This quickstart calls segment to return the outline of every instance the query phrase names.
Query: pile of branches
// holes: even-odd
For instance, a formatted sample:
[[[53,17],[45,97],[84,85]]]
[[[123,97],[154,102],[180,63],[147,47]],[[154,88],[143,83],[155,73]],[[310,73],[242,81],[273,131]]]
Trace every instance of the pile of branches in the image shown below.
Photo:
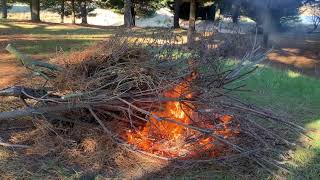
[[[54,59],[49,63],[34,60],[18,51],[9,44],[6,49],[17,57],[26,68],[42,79],[43,85],[36,87],[13,86],[0,91],[0,96],[14,96],[20,98],[27,108],[0,113],[0,120],[16,119],[23,116],[40,117],[53,123],[59,121],[73,123],[81,122],[96,123],[116,142],[131,151],[170,161],[190,163],[225,163],[240,157],[258,164],[271,174],[275,168],[287,171],[277,160],[281,148],[296,146],[276,129],[268,128],[283,126],[288,131],[295,133],[303,133],[303,128],[287,120],[275,116],[271,112],[248,103],[233,96],[231,92],[242,91],[245,86],[245,81],[257,68],[257,64],[263,60],[265,54],[260,51],[255,38],[244,57],[232,65],[226,66],[229,62],[217,55],[220,47],[226,48],[223,44],[215,44],[214,37],[201,37],[206,40],[197,42],[192,49],[186,48],[177,35],[170,34],[159,38],[137,38],[118,36],[82,51],[60,56]],[[152,118],[160,122],[166,121],[197,133],[189,143],[202,140],[209,137],[214,139],[213,143],[227,147],[226,153],[218,156],[197,159],[178,157],[168,157],[150,153],[128,144],[122,136],[123,129],[129,129],[133,131],[145,125]],[[198,114],[199,119],[215,125],[206,128],[200,121],[186,124],[167,117],[161,117],[152,112],[162,108],[163,103],[172,101],[178,102],[187,106]],[[231,131],[237,132],[236,137],[230,138],[216,132],[221,128],[221,122],[217,122],[217,115],[230,115],[233,119],[228,126]],[[185,82],[192,77],[192,81],[188,81],[186,90],[177,97],[170,97],[163,95],[168,91]],[[110,127],[105,125],[107,121],[115,121],[116,126]],[[125,126],[120,127],[118,122],[122,122]],[[195,95],[189,97],[190,92]]]

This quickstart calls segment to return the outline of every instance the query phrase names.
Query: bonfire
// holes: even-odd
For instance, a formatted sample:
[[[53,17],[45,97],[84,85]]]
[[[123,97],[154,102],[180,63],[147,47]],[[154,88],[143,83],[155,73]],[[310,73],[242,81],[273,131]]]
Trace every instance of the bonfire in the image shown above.
[[[234,97],[231,92],[242,90],[245,85],[244,79],[257,69],[256,65],[264,59],[264,55],[255,42],[251,48],[236,65],[227,66],[226,61],[220,53],[229,45],[223,44],[213,44],[216,42],[209,38],[200,42],[191,50],[183,46],[173,34],[161,40],[135,39],[117,36],[83,51],[59,56],[47,63],[33,60],[22,54],[9,44],[7,50],[16,55],[23,65],[40,78],[43,85],[35,84],[31,87],[17,86],[7,88],[0,91],[0,96],[14,96],[22,99],[27,108],[13,111],[0,113],[0,120],[28,116],[45,119],[54,125],[58,122],[67,122],[72,124],[79,122],[98,124],[108,136],[112,138],[116,143],[131,152],[141,153],[147,156],[173,162],[198,163],[226,162],[239,158],[244,158],[255,163],[271,173],[273,168],[288,171],[274,161],[277,143],[287,147],[296,146],[280,133],[265,126],[266,123],[282,124],[289,131],[303,133],[303,128],[285,119],[275,116],[270,112]]]

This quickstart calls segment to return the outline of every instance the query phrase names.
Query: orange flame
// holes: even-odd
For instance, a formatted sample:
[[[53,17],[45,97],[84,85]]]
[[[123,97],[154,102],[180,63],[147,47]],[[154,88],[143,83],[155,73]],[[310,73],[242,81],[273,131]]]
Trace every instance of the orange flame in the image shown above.
[[[188,155],[197,156],[197,153],[206,151],[215,148],[214,139],[213,137],[202,137],[201,133],[181,125],[176,124],[192,125],[197,124],[203,128],[210,129],[214,129],[214,126],[208,122],[200,121],[198,113],[194,111],[195,107],[192,103],[189,102],[169,101],[163,104],[163,111],[150,112],[155,116],[176,121],[177,123],[171,122],[164,120],[160,121],[151,116],[145,126],[139,130],[135,131],[130,130],[126,132],[126,139],[128,143],[136,146],[142,150],[159,155],[169,157],[180,157]],[[190,83],[194,78],[193,76],[186,81],[176,86],[172,89],[164,93],[164,96],[168,98],[180,98],[191,99],[193,95],[188,87]],[[223,124],[223,129],[219,130],[213,130],[214,133],[223,137],[227,138],[234,135],[228,125],[232,120],[232,116],[225,115],[218,118],[218,120]],[[210,156],[217,156],[217,151],[211,151]],[[197,138],[199,139],[192,143],[192,138]]]

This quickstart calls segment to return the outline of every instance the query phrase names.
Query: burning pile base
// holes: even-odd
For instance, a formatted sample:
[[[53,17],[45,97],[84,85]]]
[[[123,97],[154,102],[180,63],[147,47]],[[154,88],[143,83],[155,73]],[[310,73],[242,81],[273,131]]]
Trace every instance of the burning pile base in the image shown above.
[[[197,112],[198,107],[191,101],[195,93],[189,89],[192,82],[196,77],[195,76],[190,78],[163,93],[165,98],[172,99],[187,99],[183,102],[177,101],[168,101],[163,103],[159,111],[152,111],[151,114],[154,115],[150,117],[148,122],[137,130],[127,130],[125,139],[127,139],[128,143],[135,145],[142,150],[164,157],[173,158],[194,159],[192,158],[201,159],[201,157],[218,157],[227,152],[223,143],[219,143],[215,138],[210,135],[206,135],[199,131],[189,127],[191,125],[208,131],[212,131],[212,133],[225,139],[236,136],[237,133],[239,133],[236,129],[232,127],[232,116],[212,114],[211,116],[216,118],[216,122],[203,116]]]
[[[223,44],[211,44],[217,42],[209,38],[200,42],[191,50],[185,47],[171,35],[162,40],[152,39],[135,39],[117,36],[106,42],[101,43],[81,52],[55,58],[51,64],[34,61],[21,54],[12,47],[8,46],[8,50],[19,58],[23,65],[30,69],[42,79],[44,84],[32,88],[20,87],[12,87],[0,91],[1,96],[14,96],[22,98],[23,102],[29,106],[25,109],[0,113],[0,120],[15,118],[23,116],[31,116],[45,119],[54,124],[64,123],[70,125],[81,123],[99,124],[105,133],[119,145],[132,152],[141,152],[150,156],[173,161],[182,161],[194,163],[204,163],[226,161],[235,158],[243,157],[263,167],[270,173],[273,167],[286,170],[274,162],[275,142],[284,146],[295,146],[290,141],[277,132],[264,126],[265,122],[273,124],[282,124],[288,131],[297,132],[304,132],[303,128],[286,120],[276,117],[264,109],[259,108],[235,98],[229,93],[240,89],[245,85],[237,83],[256,69],[256,64],[263,60],[263,54],[257,54],[258,50],[256,46],[250,47],[251,51],[237,65],[228,67],[225,60],[217,56]],[[25,99],[30,99],[31,104],[27,104]]]

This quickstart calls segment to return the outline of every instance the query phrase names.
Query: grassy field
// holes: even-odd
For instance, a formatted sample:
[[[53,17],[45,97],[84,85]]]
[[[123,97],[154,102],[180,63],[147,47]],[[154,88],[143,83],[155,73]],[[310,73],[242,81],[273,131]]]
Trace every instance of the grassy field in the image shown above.
[[[299,148],[295,150],[293,160],[288,164],[294,173],[289,178],[295,179],[299,178],[306,179],[318,179],[320,176],[320,110],[319,112],[320,104],[320,80],[289,70],[283,69],[284,70],[279,70],[268,67],[263,67],[254,75],[248,80],[248,88],[254,91],[250,93],[241,94],[242,97],[247,99],[252,102],[258,103],[262,106],[272,110],[283,117],[285,117],[307,128],[309,132],[308,134],[314,139],[307,142],[309,148]],[[303,137],[296,137],[298,141],[303,139]]]
[[[7,41],[18,47],[26,53],[34,55],[37,54],[50,54],[54,53],[58,50],[68,51],[78,49],[83,46],[88,45],[96,41],[103,40],[111,36],[110,35],[115,33],[117,28],[106,28],[78,26],[69,25],[51,24],[34,24],[26,22],[21,22],[1,21],[0,19],[0,34],[2,37],[2,44]]]
[[[294,158],[287,164],[293,172],[289,179],[320,179],[320,79],[312,77],[296,72],[284,67],[277,69],[267,65],[262,65],[260,69],[253,74],[247,81],[247,87],[253,92],[237,94],[242,98],[253,102],[273,111],[282,116],[290,119],[307,128],[310,136],[315,139],[305,142],[308,148],[299,148],[294,151]],[[117,27],[111,27],[104,28],[98,27],[89,27],[70,25],[48,24],[35,24],[24,22],[0,21],[0,58],[0,77],[0,82],[8,82],[1,85],[4,86],[14,84],[13,80],[7,81],[9,71],[15,71],[15,68],[19,68],[13,57],[3,50],[6,44],[10,43],[17,47],[24,52],[34,56],[47,58],[56,54],[62,51],[65,52],[81,49],[93,43],[106,39],[117,32]],[[50,160],[41,161],[43,169],[37,170],[42,173],[24,171],[24,163],[19,161],[19,155],[9,149],[0,147],[0,168],[5,167],[5,169],[0,169],[0,173],[4,173],[9,177],[18,177],[22,174],[27,173],[33,174],[35,178],[51,175],[57,175],[61,177],[78,178],[77,172],[69,172],[57,162]],[[204,173],[203,171],[189,175],[195,177],[201,177]],[[147,30],[135,29],[136,33],[146,32],[151,30]],[[299,141],[303,141],[304,137],[294,137]],[[6,104],[2,102],[0,106],[4,107]],[[205,173],[209,176],[211,173]]]

